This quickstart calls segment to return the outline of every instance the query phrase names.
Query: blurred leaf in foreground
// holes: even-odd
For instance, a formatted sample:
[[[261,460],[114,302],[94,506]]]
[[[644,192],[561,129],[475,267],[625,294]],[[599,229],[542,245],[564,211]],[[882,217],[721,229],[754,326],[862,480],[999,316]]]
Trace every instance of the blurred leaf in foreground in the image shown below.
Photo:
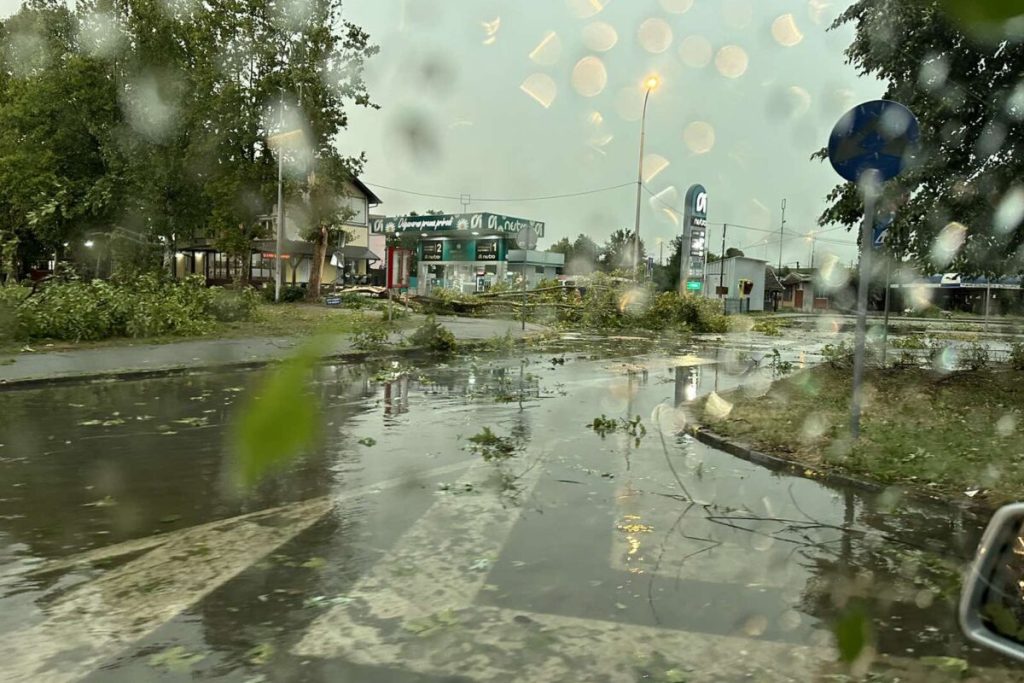
[[[319,407],[318,400],[310,389],[314,368],[320,356],[320,345],[315,343],[308,346],[297,355],[268,370],[260,382],[247,397],[241,408],[235,428],[236,476],[241,486],[250,487],[271,471],[281,468],[298,456],[314,441],[318,429]]]
[[[837,647],[839,651],[841,661],[848,663],[854,662],[869,643],[871,635],[871,625],[863,606],[854,604],[846,609],[835,624],[834,628]]]

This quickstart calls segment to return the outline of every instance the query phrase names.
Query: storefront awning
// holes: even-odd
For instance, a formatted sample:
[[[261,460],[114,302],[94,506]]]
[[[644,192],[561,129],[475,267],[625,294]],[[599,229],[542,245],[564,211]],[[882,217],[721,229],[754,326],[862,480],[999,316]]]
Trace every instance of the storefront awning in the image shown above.
[[[340,260],[343,256],[345,260],[356,260],[379,261],[382,259],[366,247],[356,246],[347,246],[335,251],[335,257]]]

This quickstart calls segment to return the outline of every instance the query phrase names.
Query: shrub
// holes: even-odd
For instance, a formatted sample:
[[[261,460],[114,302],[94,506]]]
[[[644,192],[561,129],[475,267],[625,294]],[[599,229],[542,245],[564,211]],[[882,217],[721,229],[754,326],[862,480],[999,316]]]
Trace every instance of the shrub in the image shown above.
[[[849,369],[853,367],[854,357],[854,347],[848,343],[844,341],[837,345],[827,344],[822,349],[821,354],[826,363],[831,367],[835,369]]]
[[[1011,344],[1008,357],[1008,364],[1015,370],[1024,370],[1024,343],[1016,342]]]
[[[409,344],[418,347],[423,347],[436,352],[452,352],[456,346],[456,341],[453,333],[436,321],[435,317],[431,315],[426,320],[409,338]]]
[[[305,298],[306,292],[305,288],[297,285],[285,285],[281,287],[280,303],[289,303],[301,301]],[[275,296],[275,289],[272,282],[261,289],[264,300],[269,303],[273,303]]]
[[[767,336],[781,336],[783,324],[779,320],[768,318],[763,318],[756,321],[752,328],[753,331],[762,333]]]
[[[673,327],[684,327],[696,333],[725,332],[728,328],[727,318],[723,313],[719,302],[690,294],[680,295],[674,292],[666,292],[656,296],[639,315],[641,326],[653,330],[661,330]]]
[[[206,333],[217,320],[246,320],[256,315],[257,295],[250,290],[234,291],[206,288],[201,277],[193,277],[180,281],[164,281],[156,275],[151,274],[118,282],[70,280],[50,283],[30,298],[5,292],[0,299],[8,317],[13,317],[16,331],[20,338],[46,338],[71,341],[98,340],[112,337],[175,336],[189,336]]]
[[[975,342],[961,349],[958,359],[958,367],[962,370],[979,371],[984,369],[989,366],[990,358],[988,348],[983,344]]]
[[[359,329],[353,336],[353,346],[360,350],[379,350],[387,346],[391,327],[386,320],[368,317],[362,314],[354,314],[360,317],[352,321]]]
[[[211,288],[210,293],[210,299],[208,307],[209,314],[216,320],[222,322],[234,322],[251,320],[255,317],[258,306],[259,296],[253,289],[247,287],[239,290],[229,290],[221,288]]]

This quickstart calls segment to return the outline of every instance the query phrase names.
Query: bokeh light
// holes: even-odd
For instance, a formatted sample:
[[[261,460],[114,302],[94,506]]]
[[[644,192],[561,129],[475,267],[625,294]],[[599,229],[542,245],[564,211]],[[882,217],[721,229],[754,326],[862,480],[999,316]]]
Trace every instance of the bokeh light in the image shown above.
[[[951,222],[940,231],[931,249],[931,260],[937,267],[946,267],[955,258],[966,241],[968,230],[963,224],[956,222]]]
[[[652,18],[644,21],[638,29],[638,40],[643,49],[654,54],[662,53],[670,47],[673,39],[673,34],[670,26],[666,21],[656,18]]]
[[[596,52],[602,52],[610,50],[618,43],[618,34],[613,26],[603,21],[597,21],[586,25],[582,31],[582,39],[585,46],[589,49]]]
[[[727,45],[720,49],[715,57],[715,65],[720,74],[729,78],[738,78],[746,73],[749,63],[749,59],[745,50],[739,46],[733,45]]]
[[[696,121],[689,124],[684,131],[683,137],[685,143],[690,150],[696,154],[705,154],[713,149],[715,142],[715,132],[713,127],[709,123],[702,121]]]
[[[689,35],[680,42],[679,55],[684,65],[693,68],[704,68],[709,64],[712,58],[712,45],[706,38],[700,35]]]
[[[549,32],[531,52],[529,56],[532,61],[537,64],[548,66],[556,64],[560,58],[562,50],[561,41],[556,32]]]
[[[527,77],[520,86],[520,89],[545,108],[549,108],[557,97],[557,86],[555,82],[549,75],[542,73],[536,73]]]
[[[655,153],[644,155],[643,164],[643,183],[649,183],[671,164],[665,157]]]
[[[1024,220],[1024,187],[1018,186],[1008,191],[1001,200],[995,214],[994,220],[995,228],[999,231],[1005,233],[1015,230]]]
[[[771,32],[774,39],[778,44],[787,47],[792,47],[797,45],[802,41],[804,36],[797,25],[794,16],[790,13],[786,13],[776,18],[773,22],[771,28]]]
[[[493,45],[496,41],[497,35],[501,25],[501,19],[500,16],[491,21],[484,21],[480,23],[484,31],[483,45]]]
[[[595,56],[588,56],[578,61],[573,70],[571,79],[573,87],[579,94],[585,97],[593,97],[598,95],[606,88],[608,78],[604,63],[601,59]]]
[[[664,11],[675,14],[682,14],[690,10],[694,4],[694,0],[659,0],[661,6]]]
[[[567,0],[568,7],[575,16],[582,19],[586,19],[594,16],[603,10],[607,0]]]

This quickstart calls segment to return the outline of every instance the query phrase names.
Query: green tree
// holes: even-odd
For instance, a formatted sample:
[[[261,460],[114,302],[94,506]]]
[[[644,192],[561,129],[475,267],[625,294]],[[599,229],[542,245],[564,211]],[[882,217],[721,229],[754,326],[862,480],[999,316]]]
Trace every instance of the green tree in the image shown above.
[[[598,257],[601,269],[605,272],[611,272],[617,270],[629,270],[633,269],[635,242],[632,229],[620,229],[613,232],[600,250]],[[646,257],[646,252],[643,240],[640,239],[640,257],[641,263]]]
[[[886,82],[885,98],[904,103],[920,121],[922,147],[915,164],[902,175],[886,184],[882,210],[895,210],[895,220],[887,238],[887,245],[899,259],[908,259],[927,272],[941,270],[993,275],[1024,272],[1024,235],[1020,221],[1024,195],[1024,156],[1018,153],[1024,137],[1024,88],[1019,79],[1024,70],[1024,50],[1020,49],[1019,37],[990,40],[991,34],[976,33],[963,19],[992,16],[988,9],[1000,4],[984,0],[968,3],[957,0],[857,0],[833,22],[832,30],[852,24],[857,32],[845,55],[861,72]],[[829,205],[818,221],[823,225],[833,223],[855,227],[864,215],[856,187],[849,183],[837,186],[828,196]],[[954,221],[968,227],[962,249],[948,249],[951,235],[947,226]],[[1003,7],[1019,13],[1019,5],[1002,2]]]

